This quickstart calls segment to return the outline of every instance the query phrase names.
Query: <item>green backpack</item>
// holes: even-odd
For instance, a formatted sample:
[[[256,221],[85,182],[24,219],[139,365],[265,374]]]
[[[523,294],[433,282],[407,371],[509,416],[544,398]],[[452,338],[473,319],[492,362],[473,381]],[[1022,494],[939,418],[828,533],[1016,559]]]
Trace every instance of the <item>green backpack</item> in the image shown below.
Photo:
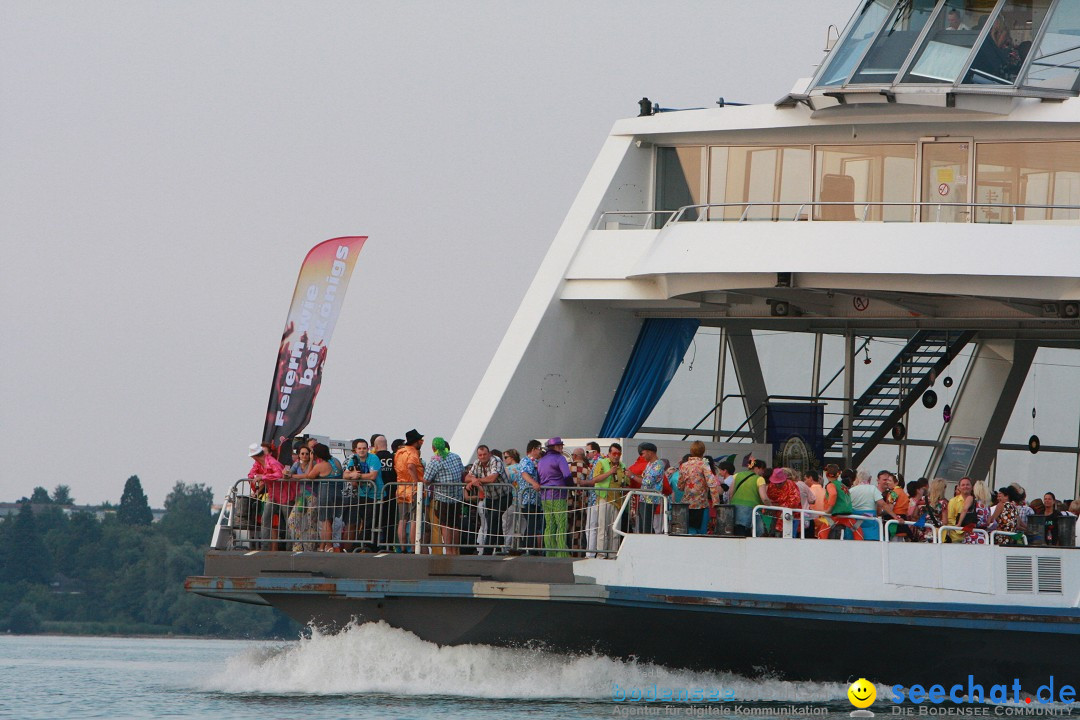
[[[838,479],[830,481],[836,492],[836,499],[835,503],[830,511],[831,515],[847,515],[852,514],[853,508],[848,489]]]

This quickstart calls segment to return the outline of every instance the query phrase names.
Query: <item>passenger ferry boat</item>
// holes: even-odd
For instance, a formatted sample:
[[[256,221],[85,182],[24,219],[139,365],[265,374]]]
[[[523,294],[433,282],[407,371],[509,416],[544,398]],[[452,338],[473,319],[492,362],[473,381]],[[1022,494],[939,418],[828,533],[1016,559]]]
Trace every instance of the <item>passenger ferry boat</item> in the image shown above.
[[[1060,498],[1080,496],[1077,443],[1007,443],[1007,429],[1027,410],[1016,405],[1041,353],[1080,348],[1080,0],[864,0],[817,71],[773,104],[662,112],[644,100],[640,116],[616,122],[451,439],[454,448],[515,447],[539,432],[588,438],[667,438],[662,454],[674,461],[690,439],[707,439],[711,452],[736,452],[723,442],[770,448],[777,463],[797,465],[813,455],[850,467],[893,455],[908,476],[986,479],[991,486],[1012,481],[1000,468],[1007,454],[1038,450],[1072,462],[1072,476],[1057,472],[1031,494],[1053,488]],[[798,538],[626,534],[616,554],[598,558],[480,557],[391,552],[347,554],[263,550],[246,539],[238,511],[242,488],[228,497],[202,575],[188,579],[188,590],[213,597],[276,606],[303,623],[386,622],[438,643],[542,644],[553,648],[628,656],[678,666],[840,681],[862,677],[889,683],[1011,682],[1016,677],[1029,691],[1053,677],[1075,685],[1080,645],[1080,554],[1072,547],[821,541]],[[767,332],[790,333],[806,348],[810,393],[800,397],[770,389],[758,347]],[[714,387],[689,393],[673,378],[692,344],[708,335],[716,341]],[[657,425],[658,407],[671,407],[673,392],[685,419]],[[896,352],[883,369],[865,367],[869,348]]]

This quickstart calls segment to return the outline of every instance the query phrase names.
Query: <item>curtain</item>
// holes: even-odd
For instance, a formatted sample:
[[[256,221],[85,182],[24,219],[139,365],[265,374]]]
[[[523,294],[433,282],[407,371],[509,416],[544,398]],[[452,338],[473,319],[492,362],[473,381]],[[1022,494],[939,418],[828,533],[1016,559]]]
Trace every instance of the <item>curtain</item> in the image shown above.
[[[645,319],[627,365],[600,432],[599,437],[609,438],[632,437],[648,417],[667,388],[683,358],[700,324],[699,319]]]

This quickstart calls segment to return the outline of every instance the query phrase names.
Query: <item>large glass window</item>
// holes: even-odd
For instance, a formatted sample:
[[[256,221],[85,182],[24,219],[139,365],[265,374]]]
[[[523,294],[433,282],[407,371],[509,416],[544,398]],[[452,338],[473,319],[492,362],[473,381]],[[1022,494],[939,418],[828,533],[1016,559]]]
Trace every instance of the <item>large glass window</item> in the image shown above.
[[[885,20],[896,0],[866,0],[861,11],[843,42],[833,53],[828,65],[817,84],[823,86],[843,85]]]
[[[1080,142],[1034,142],[1030,143],[979,143],[976,150],[976,203],[1046,205],[1080,205]],[[976,205],[975,218],[977,222],[998,223],[1064,220],[1080,220],[1080,211],[1067,209],[1023,208],[1011,209]]]
[[[851,83],[870,83],[883,84],[892,83],[917,40],[923,28],[932,15],[938,0],[901,0],[868,52],[855,75],[851,79]]]
[[[907,83],[953,83],[960,75],[988,17],[995,3],[982,0],[947,0],[941,7],[932,22],[929,30],[903,81]]]
[[[758,220],[799,219],[800,206],[808,201],[810,194],[810,147],[711,147],[709,159],[709,203],[739,203],[734,206],[710,209],[709,219],[737,220],[741,218]]]
[[[691,146],[689,147],[663,147],[657,148],[656,210],[673,211],[688,205],[699,205],[705,203],[705,179],[703,169],[704,146]],[[689,210],[683,216],[683,220],[696,220],[698,216],[697,210]],[[667,221],[670,215],[661,213],[656,220],[658,225]]]
[[[972,62],[971,67],[964,79],[964,84],[987,85],[1010,85],[1014,84],[1052,0],[1008,0],[1003,5],[997,16],[992,20],[990,28]]]
[[[836,204],[816,207],[815,220],[850,221],[863,219],[877,221],[912,221],[914,217],[916,145],[881,145],[817,146],[816,152],[815,201]],[[896,203],[896,205],[861,205],[857,203]]]
[[[1080,79],[1080,2],[1073,1],[1069,2],[1059,2],[1053,11],[1039,46],[1035,51],[1023,85],[1075,91]]]

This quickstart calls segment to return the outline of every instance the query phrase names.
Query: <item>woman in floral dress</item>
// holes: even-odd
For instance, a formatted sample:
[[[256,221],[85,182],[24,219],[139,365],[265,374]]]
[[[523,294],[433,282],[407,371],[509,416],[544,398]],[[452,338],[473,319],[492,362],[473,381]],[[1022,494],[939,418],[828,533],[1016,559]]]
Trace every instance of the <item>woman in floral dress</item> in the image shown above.
[[[719,482],[712,470],[709,462],[704,458],[705,446],[702,442],[696,441],[691,444],[689,457],[679,466],[678,473],[677,487],[683,494],[681,500],[689,505],[688,534],[699,534],[706,510],[720,503],[720,489]]]

